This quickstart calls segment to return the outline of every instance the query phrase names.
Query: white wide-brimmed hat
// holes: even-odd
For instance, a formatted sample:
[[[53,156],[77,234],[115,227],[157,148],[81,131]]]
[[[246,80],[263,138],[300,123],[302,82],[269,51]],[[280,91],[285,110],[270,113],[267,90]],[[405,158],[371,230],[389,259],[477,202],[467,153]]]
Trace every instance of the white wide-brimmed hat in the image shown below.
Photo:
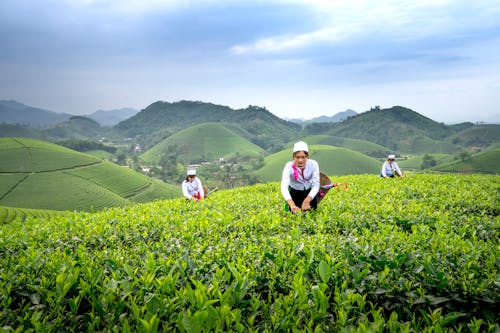
[[[187,175],[189,176],[193,176],[196,175],[196,170],[192,169],[191,169],[187,171]]]
[[[300,141],[296,143],[295,142],[293,149],[293,153],[300,151],[308,152],[308,146],[305,142],[301,141]]]
[[[388,154],[388,160],[395,160],[395,155],[394,154],[390,154],[389,156]]]

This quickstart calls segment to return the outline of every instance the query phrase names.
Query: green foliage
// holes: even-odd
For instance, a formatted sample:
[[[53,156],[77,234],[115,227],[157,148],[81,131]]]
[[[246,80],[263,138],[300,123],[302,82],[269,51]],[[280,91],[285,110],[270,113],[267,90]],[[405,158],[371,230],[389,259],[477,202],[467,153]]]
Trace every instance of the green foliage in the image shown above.
[[[100,142],[87,140],[63,140],[57,142],[57,144],[68,148],[74,150],[81,152],[87,152],[93,150],[100,150],[111,153],[115,153],[117,149],[116,147],[107,146]]]
[[[31,138],[36,139],[43,140],[45,136],[43,130],[35,128],[30,127],[26,125],[16,125],[12,124],[0,123],[0,137],[18,137]]]
[[[0,226],[0,300],[2,307],[2,329],[16,331],[160,331],[199,332],[203,331],[410,332],[495,332],[500,329],[494,306],[499,303],[498,268],[500,228],[498,192],[500,176],[415,175],[402,179],[381,179],[374,175],[359,175],[339,178],[351,185],[348,191],[331,190],[316,211],[297,215],[284,214],[278,182],[218,192],[200,203],[179,199],[162,201],[93,213],[64,213],[42,222],[32,217]]]
[[[425,154],[422,159],[421,169],[425,169],[433,167],[437,165],[437,162],[432,155]]]
[[[207,186],[210,189],[216,188],[225,189],[244,186],[254,184],[258,182],[258,179],[253,174],[254,170],[263,165],[263,158],[254,158],[247,156],[240,156],[237,153],[235,156],[220,162],[202,166],[197,169],[200,177],[203,181],[203,185]]]
[[[53,218],[59,215],[61,215],[64,213],[58,211],[50,210],[35,209],[19,208],[12,207],[0,206],[0,224],[5,223],[10,223],[14,221],[24,222],[27,219],[36,219],[40,223],[44,223]]]

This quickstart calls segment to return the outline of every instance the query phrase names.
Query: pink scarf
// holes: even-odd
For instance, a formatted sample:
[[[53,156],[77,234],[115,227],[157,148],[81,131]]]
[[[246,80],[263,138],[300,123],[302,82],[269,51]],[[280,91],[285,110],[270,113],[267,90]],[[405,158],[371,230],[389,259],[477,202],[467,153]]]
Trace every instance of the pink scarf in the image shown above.
[[[292,164],[292,168],[294,172],[294,178],[296,182],[298,179],[298,170],[295,164]]]

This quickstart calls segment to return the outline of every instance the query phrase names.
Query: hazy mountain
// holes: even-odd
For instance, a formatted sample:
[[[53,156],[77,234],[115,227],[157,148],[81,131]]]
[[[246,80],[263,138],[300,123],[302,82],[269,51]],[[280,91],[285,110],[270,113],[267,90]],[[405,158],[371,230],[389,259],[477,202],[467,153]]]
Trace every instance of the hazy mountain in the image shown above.
[[[48,127],[68,120],[72,115],[64,113],[58,113],[51,111],[25,105],[21,103],[11,100],[0,100],[0,123],[26,125],[33,127]]]
[[[87,117],[92,119],[96,121],[103,126],[113,126],[124,120],[129,118],[133,116],[139,112],[139,110],[131,108],[120,108],[122,109],[104,110],[99,110],[87,116]]]
[[[325,116],[325,115],[317,117],[310,119],[299,118],[297,119],[287,119],[290,121],[296,123],[305,125],[306,124],[315,123],[334,122],[339,122],[343,121],[349,117],[350,117],[354,116],[358,114],[356,111],[349,109],[348,110],[334,114],[333,116]]]

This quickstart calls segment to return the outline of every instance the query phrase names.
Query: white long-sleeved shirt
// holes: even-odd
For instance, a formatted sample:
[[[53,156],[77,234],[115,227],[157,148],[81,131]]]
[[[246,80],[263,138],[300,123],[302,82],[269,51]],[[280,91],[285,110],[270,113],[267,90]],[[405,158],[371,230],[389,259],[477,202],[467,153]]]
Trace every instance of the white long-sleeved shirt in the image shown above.
[[[186,199],[191,199],[193,195],[194,195],[199,192],[201,197],[205,196],[202,184],[200,179],[196,177],[192,182],[185,180],[182,183],[182,190],[183,194]]]
[[[319,191],[320,187],[320,173],[318,164],[315,160],[307,159],[305,167],[303,169],[296,167],[293,161],[288,162],[283,169],[281,185],[281,192],[285,200],[291,199],[291,196],[289,192],[289,186],[294,189],[299,190],[306,190],[310,188],[310,191],[308,195],[314,198]]]
[[[402,173],[398,165],[395,161],[392,161],[392,163],[389,163],[389,161],[385,161],[382,167],[381,173],[383,177],[385,177],[397,174],[398,175],[402,176]]]

